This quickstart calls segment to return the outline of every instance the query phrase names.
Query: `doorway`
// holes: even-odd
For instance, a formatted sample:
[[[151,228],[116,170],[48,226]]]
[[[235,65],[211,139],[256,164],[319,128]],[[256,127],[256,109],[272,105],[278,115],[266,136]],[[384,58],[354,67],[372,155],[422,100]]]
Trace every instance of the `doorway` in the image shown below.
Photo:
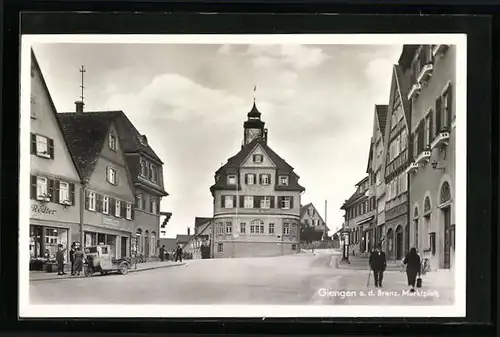
[[[444,220],[444,268],[446,269],[450,269],[450,264],[451,242],[451,225],[450,208],[449,206],[447,207],[442,209],[443,216]]]
[[[127,257],[127,238],[125,237],[121,237],[121,256],[122,258]]]
[[[404,241],[404,237],[403,230],[401,226],[398,226],[396,230],[396,260],[401,260],[403,257]]]

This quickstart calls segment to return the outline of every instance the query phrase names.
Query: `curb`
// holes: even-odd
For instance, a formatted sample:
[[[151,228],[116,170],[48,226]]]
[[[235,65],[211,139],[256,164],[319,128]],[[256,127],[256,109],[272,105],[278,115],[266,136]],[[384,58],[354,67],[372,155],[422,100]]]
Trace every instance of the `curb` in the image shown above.
[[[29,282],[36,282],[52,280],[58,280],[77,279],[84,279],[89,278],[91,277],[82,276],[78,276],[60,277],[54,276],[54,277],[39,279],[30,279]],[[183,263],[179,264],[173,264],[162,266],[149,267],[145,268],[137,269],[129,269],[128,273],[132,273],[145,271],[157,269],[173,267],[186,265],[186,263]]]

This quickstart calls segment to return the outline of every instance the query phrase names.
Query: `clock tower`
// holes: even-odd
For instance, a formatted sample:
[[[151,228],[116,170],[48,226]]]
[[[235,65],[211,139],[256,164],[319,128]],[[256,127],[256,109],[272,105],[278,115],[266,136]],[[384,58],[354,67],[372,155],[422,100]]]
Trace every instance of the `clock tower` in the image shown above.
[[[265,122],[262,121],[260,117],[261,115],[257,108],[254,99],[254,103],[251,111],[247,114],[248,118],[244,123],[244,139],[243,146],[258,138],[262,139],[267,143],[267,129],[264,129]]]

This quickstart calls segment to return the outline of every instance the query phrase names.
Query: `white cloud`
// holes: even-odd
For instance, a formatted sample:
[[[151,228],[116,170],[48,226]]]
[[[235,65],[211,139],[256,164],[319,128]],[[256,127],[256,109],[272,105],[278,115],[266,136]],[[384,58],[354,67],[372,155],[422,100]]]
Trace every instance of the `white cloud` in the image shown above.
[[[295,45],[288,44],[284,45],[273,45],[269,46],[265,45],[251,45],[247,50],[247,54],[254,57],[254,66],[258,68],[259,67],[269,68],[281,65],[286,65],[295,69],[302,69],[316,67],[320,65],[328,59],[328,55],[320,48],[311,46],[294,44]]]

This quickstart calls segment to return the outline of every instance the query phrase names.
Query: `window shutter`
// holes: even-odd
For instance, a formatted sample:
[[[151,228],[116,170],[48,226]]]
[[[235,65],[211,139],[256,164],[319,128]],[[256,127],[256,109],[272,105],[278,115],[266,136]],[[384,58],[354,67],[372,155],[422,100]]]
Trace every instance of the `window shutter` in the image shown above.
[[[430,142],[432,142],[433,138],[433,126],[434,122],[433,119],[434,115],[432,110],[431,110],[428,116],[430,122],[429,125]]]
[[[48,151],[51,159],[54,159],[54,143],[53,139],[48,138]]]
[[[30,175],[31,179],[31,199],[37,200],[37,177],[33,175]]]
[[[243,208],[244,206],[244,196],[239,196],[239,207]]]
[[[448,131],[451,131],[452,111],[452,105],[453,101],[452,94],[452,90],[451,83],[447,90],[447,109],[446,113],[447,115]]]
[[[424,145],[424,134],[423,136],[424,126],[426,124],[421,122],[418,127],[418,150],[417,154],[419,154],[423,151]]]
[[[261,197],[259,196],[254,196],[253,199],[253,205],[254,207],[252,208],[260,208],[260,203]]]
[[[54,183],[54,192],[53,199],[55,203],[59,203],[60,202],[64,200],[60,200],[60,194],[59,196],[60,190],[60,182],[57,180],[55,180]]]
[[[282,198],[284,197],[280,196],[278,198],[278,203],[277,208],[282,208]]]
[[[124,218],[126,218],[126,214],[127,206],[128,203],[121,202],[120,205],[120,216]],[[132,209],[133,211],[133,206]]]
[[[131,209],[131,220],[134,220],[135,215],[135,211],[133,207]]]
[[[270,198],[270,208],[275,208],[275,197],[273,196],[268,197]]]
[[[36,141],[36,135],[32,133],[31,134],[31,154],[36,154],[37,150]]]
[[[89,208],[89,191],[87,190],[85,190],[85,209],[88,210]]]
[[[110,213],[111,214],[114,216],[116,212],[115,213],[116,209],[116,199],[114,198],[109,198],[109,203],[110,203],[109,207]]]
[[[441,101],[441,97],[438,97],[436,100],[435,122],[435,129],[434,134],[435,136],[440,133],[441,129],[441,105],[442,107]]]
[[[235,195],[233,197],[233,207],[236,208],[238,207],[237,203],[237,199]]]
[[[224,208],[225,206],[225,196],[223,195],[221,195],[221,208]]]
[[[249,174],[245,174],[245,184],[248,184],[248,178]]]
[[[293,209],[294,207],[294,202],[293,204],[294,199],[293,201],[294,197],[292,196],[290,196],[290,209]]]
[[[101,194],[97,194],[96,192],[96,210],[97,212],[101,212],[102,210],[102,201],[103,199]]]
[[[271,174],[267,174],[268,179],[268,183],[271,184]]]
[[[70,183],[69,186],[69,196],[71,205],[75,205],[75,185],[74,183]]]
[[[52,202],[55,202],[54,184],[54,180],[52,179],[48,179],[48,193],[50,197],[50,201]]]
[[[263,174],[260,174],[259,177],[259,184],[262,185],[263,183]]]

